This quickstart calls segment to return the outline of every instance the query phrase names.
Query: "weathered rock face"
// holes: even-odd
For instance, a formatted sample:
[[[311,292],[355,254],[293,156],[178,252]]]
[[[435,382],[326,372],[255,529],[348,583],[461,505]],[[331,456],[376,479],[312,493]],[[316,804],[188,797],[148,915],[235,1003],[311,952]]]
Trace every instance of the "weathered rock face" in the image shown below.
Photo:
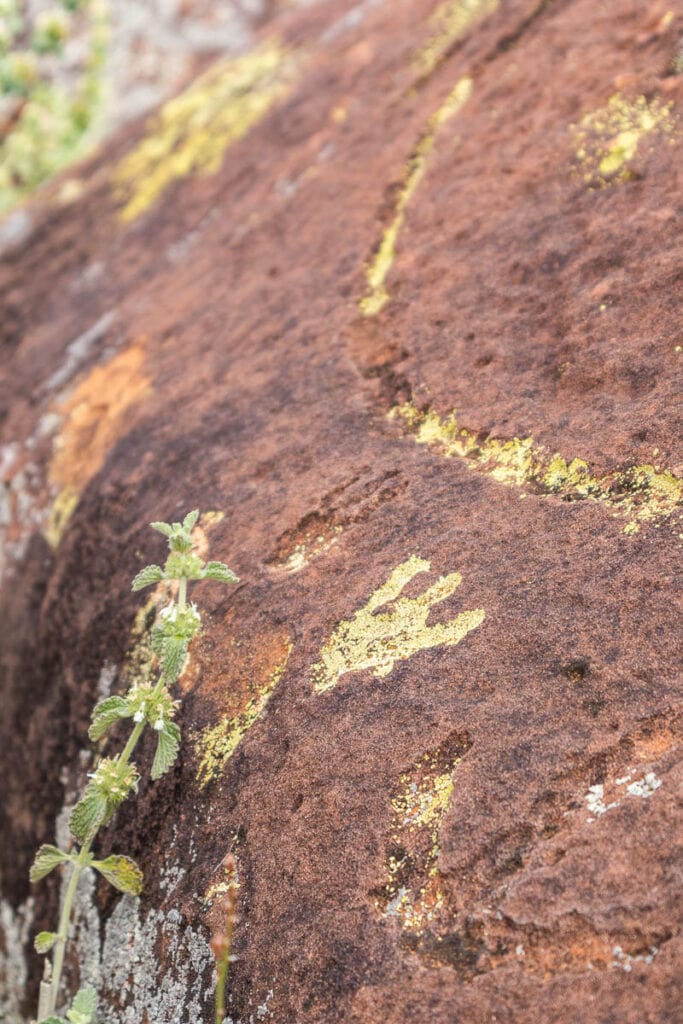
[[[252,55],[211,67],[188,91],[80,171],[75,205],[35,204],[31,236],[6,254],[2,275],[2,711],[2,916],[6,1019],[30,1012],[39,964],[29,949],[30,929],[48,926],[55,914],[57,880],[30,896],[26,872],[37,842],[54,840],[55,819],[90,769],[86,731],[91,702],[150,667],[145,638],[155,610],[130,594],[130,577],[163,549],[145,524],[196,508],[212,510],[197,536],[244,581],[231,593],[196,585],[207,623],[181,683],[182,765],[120,812],[102,842],[138,857],[148,877],[142,905],[95,888],[80,917],[80,976],[99,980],[103,1022],[212,1021],[209,935],[226,852],[237,854],[241,889],[230,1007],[234,1022],[664,1022],[674,1022],[681,1007],[680,805],[681,693],[676,677],[675,563],[681,528],[675,371],[681,356],[681,134],[680,15],[665,4],[479,0],[330,2],[284,14]]]

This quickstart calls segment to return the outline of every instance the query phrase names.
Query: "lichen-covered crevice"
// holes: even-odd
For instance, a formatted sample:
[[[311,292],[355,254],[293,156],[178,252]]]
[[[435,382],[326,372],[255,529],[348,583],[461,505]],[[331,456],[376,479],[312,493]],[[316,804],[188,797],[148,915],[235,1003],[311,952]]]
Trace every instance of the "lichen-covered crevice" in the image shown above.
[[[466,36],[478,23],[495,12],[499,5],[499,0],[443,0],[436,7],[429,20],[429,34],[427,39],[415,52],[412,59],[412,65],[421,82],[430,77],[448,56],[453,46]]]
[[[396,663],[410,658],[421,651],[442,646],[456,646],[467,634],[481,625],[485,617],[484,608],[463,611],[446,622],[428,625],[428,619],[433,608],[451,596],[462,583],[462,576],[457,571],[440,577],[416,597],[401,596],[404,589],[417,575],[431,571],[431,562],[413,555],[393,570],[385,583],[372,593],[367,603],[348,620],[340,621],[321,651],[320,660],[311,669],[311,679],[316,693],[322,693],[335,687],[345,674],[369,670],[377,678],[387,677],[393,670]]]
[[[391,798],[392,818],[386,849],[385,869],[387,881],[373,893],[373,901],[378,912],[385,918],[397,918],[403,930],[418,936],[436,921],[444,904],[444,898],[439,871],[439,833],[453,793],[455,771],[471,742],[465,735],[453,734],[436,749],[425,754],[407,771],[401,775],[398,785]]]
[[[392,215],[365,267],[366,290],[359,302],[359,308],[364,317],[376,316],[388,303],[390,296],[386,283],[396,258],[397,243],[404,224],[408,204],[425,175],[438,133],[444,124],[462,109],[472,94],[474,83],[471,75],[461,77],[442,103],[431,116],[410,154],[402,177],[397,186]],[[493,14],[499,8],[499,0],[444,0],[438,4],[429,20],[430,32],[427,39],[413,54],[412,66],[417,75],[416,85],[423,85],[450,55],[454,46],[483,20]],[[524,22],[514,35],[515,41],[545,8],[549,0],[541,0],[540,4]],[[497,48],[490,54],[491,58],[498,52]]]
[[[120,216],[124,222],[130,222],[144,213],[157,201],[172,182],[192,174],[212,174],[218,171],[228,148],[247,134],[279,99],[287,95],[297,77],[300,59],[283,48],[277,40],[272,38],[242,57],[219,60],[177,97],[164,104],[145,137],[116,167],[113,177],[116,198],[121,207]]]
[[[503,440],[472,431],[460,425],[455,411],[442,417],[434,410],[421,410],[410,402],[393,408],[388,414],[417,444],[429,446],[444,457],[462,459],[466,465],[506,486],[543,495],[554,496],[566,501],[592,500],[608,508],[614,515],[628,520],[622,531],[627,534],[637,533],[644,524],[657,527],[668,521],[675,527],[682,520],[679,511],[683,502],[683,482],[671,470],[650,464],[635,465],[597,476],[583,459],[553,453],[530,437]]]
[[[395,201],[392,219],[383,232],[374,254],[367,264],[365,272],[367,289],[359,304],[360,312],[367,317],[374,316],[382,310],[390,298],[386,283],[396,257],[396,246],[403,225],[408,204],[423,178],[440,128],[452,117],[460,111],[471,95],[473,86],[471,77],[463,77],[458,81],[444,101],[429,119],[427,124],[409,158]]]
[[[597,761],[585,760],[581,766],[552,780],[563,796],[555,808],[546,807],[535,825],[523,820],[511,832],[493,836],[479,862],[468,869],[477,875],[478,896],[473,896],[468,877],[441,869],[442,843],[452,844],[449,836],[442,836],[446,815],[452,807],[461,762],[472,744],[467,734],[454,734],[402,774],[391,798],[392,817],[385,848],[384,882],[370,893],[380,918],[399,923],[398,944],[433,969],[452,969],[465,984],[482,974],[510,967],[535,976],[550,976],[569,971],[631,971],[650,966],[674,933],[666,925],[648,921],[634,927],[627,912],[616,913],[610,928],[600,927],[584,913],[563,909],[562,897],[549,914],[539,906],[537,920],[518,920],[507,898],[513,878],[529,879],[538,871],[560,862],[568,848],[588,842],[596,821],[627,803],[637,812],[658,793],[663,783],[654,769],[666,776],[676,762],[680,727],[666,718],[648,722],[618,744],[608,757],[612,765],[605,783],[610,793],[619,792],[620,800],[603,805],[603,785],[589,786],[584,803],[579,794],[596,771]],[[561,892],[562,882],[548,878],[549,893]],[[450,831],[457,836],[459,830],[454,822]]]
[[[616,92],[605,106],[585,114],[578,123],[571,126],[575,150],[574,159],[576,170],[582,181],[591,187],[604,187],[633,178],[636,157],[642,157],[647,149],[652,148],[657,136],[674,144],[673,134],[676,126],[672,103],[664,103],[658,98],[648,99],[643,95],[631,98]]]
[[[681,715],[664,713],[642,722],[612,746],[564,767],[549,779],[550,792],[543,792],[513,827],[494,835],[480,848],[480,857],[454,873],[451,866],[440,873],[430,852],[430,837],[419,809],[439,807],[445,783],[438,769],[426,779],[423,760],[400,781],[408,787],[398,790],[391,802],[394,812],[386,860],[387,882],[373,894],[381,915],[401,921],[400,943],[433,969],[454,969],[463,983],[502,967],[545,978],[571,971],[589,972],[648,970],[673,935],[663,906],[655,902],[643,916],[630,905],[628,895],[606,915],[592,911],[582,899],[574,906],[566,891],[569,885],[582,891],[596,882],[573,876],[579,868],[562,869],[564,864],[590,843],[600,842],[597,833],[609,834],[609,815],[641,821],[631,842],[648,846],[648,813],[654,800],[666,799],[680,759]],[[458,833],[457,820],[438,845],[451,850]],[[412,814],[405,814],[408,793],[413,798]],[[606,866],[605,885],[614,884]],[[455,771],[451,796],[455,791],[459,772]],[[531,893],[531,904],[522,894]]]

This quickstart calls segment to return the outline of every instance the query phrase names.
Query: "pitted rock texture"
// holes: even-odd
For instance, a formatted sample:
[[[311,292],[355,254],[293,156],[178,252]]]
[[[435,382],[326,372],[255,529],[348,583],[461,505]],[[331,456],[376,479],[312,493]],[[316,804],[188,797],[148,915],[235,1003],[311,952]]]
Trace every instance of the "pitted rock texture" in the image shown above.
[[[4,257],[0,381],[2,582],[0,616],[3,941],[24,940],[28,866],[37,843],[54,841],[55,817],[66,800],[61,767],[85,777],[87,720],[93,699],[151,668],[147,636],[158,596],[144,606],[129,590],[132,575],[163,552],[146,523],[203,508],[198,541],[241,576],[238,589],[195,588],[206,622],[180,686],[183,757],[174,772],[123,808],[101,844],[138,857],[148,876],[139,918],[98,888],[99,933],[117,937],[116,979],[103,968],[103,1020],[213,1020],[206,944],[228,850],[238,856],[240,914],[230,986],[231,1020],[300,1024],[464,1021],[673,1024],[682,1006],[680,816],[682,719],[675,597],[682,525],[678,371],[681,358],[682,13],[671,4],[580,0],[328,1],[280,13],[249,57],[223,61],[149,121],[127,128],[78,173],[85,192],[66,207],[48,189],[33,206],[34,230]],[[129,919],[131,962],[156,964],[159,991],[177,993],[177,1005],[138,1002],[120,956]],[[49,927],[56,911],[56,877],[34,891],[34,926]],[[22,1009],[29,1014],[40,966],[26,947],[31,984]]]

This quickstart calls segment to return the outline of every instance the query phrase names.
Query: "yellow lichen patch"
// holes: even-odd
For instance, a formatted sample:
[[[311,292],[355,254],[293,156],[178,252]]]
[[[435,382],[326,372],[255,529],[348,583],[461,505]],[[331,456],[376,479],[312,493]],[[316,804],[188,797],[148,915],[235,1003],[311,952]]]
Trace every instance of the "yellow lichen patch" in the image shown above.
[[[269,40],[245,56],[217,61],[184,92],[164,105],[150,127],[148,135],[118,165],[113,178],[116,196],[123,205],[120,215],[124,222],[131,221],[149,209],[173,181],[193,173],[212,174],[219,170],[228,147],[245,136],[277,100],[286,95],[295,80],[298,61],[274,40]]]
[[[102,467],[109,451],[127,427],[129,409],[147,393],[150,382],[143,372],[145,353],[141,344],[135,344],[118,353],[107,363],[91,370],[60,407],[59,412],[63,419],[63,427],[54,442],[54,451],[49,470],[50,483],[58,489],[58,496],[52,508],[46,534],[47,541],[56,546],[86,484]]]
[[[447,54],[450,48],[461,39],[480,21],[495,12],[499,5],[499,0],[443,0],[435,9],[429,21],[430,34],[425,44],[419,48],[413,59],[413,67],[422,79],[432,74]]]
[[[479,435],[459,426],[455,411],[443,417],[433,410],[421,411],[408,402],[391,410],[388,418],[401,421],[417,443],[433,447],[446,457],[462,458],[468,466],[492,477],[502,484],[519,488],[533,486],[538,494],[555,495],[569,502],[589,498],[610,507],[614,514],[629,519],[623,532],[630,534],[637,533],[642,523],[650,522],[656,524],[673,515],[683,501],[683,481],[671,472],[652,465],[633,466],[597,477],[584,460],[575,457],[569,461],[559,453],[550,453],[531,438],[504,440]]]
[[[407,584],[418,574],[431,571],[430,561],[412,555],[393,571],[386,582],[373,593],[367,603],[349,620],[340,622],[321,652],[320,660],[312,669],[311,675],[315,691],[321,693],[337,685],[342,676],[351,672],[370,670],[377,679],[391,674],[397,661],[403,661],[424,650],[439,646],[452,646],[460,643],[466,634],[480,626],[486,615],[482,608],[462,612],[447,622],[428,626],[427,621],[433,607],[453,594],[463,580],[457,572],[439,578],[419,595],[412,598],[400,596]],[[379,610],[390,604],[390,608],[383,612]]]
[[[196,748],[200,758],[197,775],[200,787],[203,788],[220,775],[226,763],[235,751],[244,736],[262,714],[285,671],[292,648],[291,642],[287,641],[284,646],[280,645],[280,660],[270,670],[264,682],[255,687],[250,679],[251,690],[241,708],[233,714],[221,718],[216,725],[207,727],[196,739]]]
[[[403,929],[419,935],[432,925],[444,905],[444,896],[438,865],[439,851],[439,835],[454,789],[453,774],[461,759],[446,747],[424,756],[412,768],[401,776],[399,786],[392,799],[392,819],[386,859],[386,882],[375,894],[375,905],[383,916],[399,918]]]
[[[472,90],[472,79],[466,77],[460,79],[440,108],[432,116],[409,160],[394,208],[393,218],[383,234],[374,256],[366,268],[367,292],[358,305],[365,316],[373,316],[380,312],[390,298],[386,286],[386,280],[395,260],[397,241],[404,223],[407,204],[424,176],[429,156],[433,149],[438,130],[447,120],[460,110],[470,97]]]
[[[235,866],[228,872],[226,872],[225,866],[221,864],[221,870],[219,878],[211,884],[202,898],[202,902],[206,908],[212,907],[214,903],[220,903],[222,899],[240,888],[239,867],[235,861]]]
[[[71,487],[67,486],[59,492],[50,510],[48,521],[44,531],[44,535],[49,544],[54,548],[58,547],[67,524],[78,503],[79,493]]]
[[[637,153],[642,150],[644,140],[657,134],[671,137],[675,124],[672,109],[673,104],[663,104],[659,99],[648,100],[643,95],[629,100],[618,93],[611,97],[606,106],[585,115],[578,124],[571,126],[575,144],[575,161],[582,178],[587,184],[600,187],[626,180],[632,175],[632,162]]]
[[[221,522],[225,517],[225,513],[222,511],[208,511],[201,514],[201,526],[206,531],[210,530]]]

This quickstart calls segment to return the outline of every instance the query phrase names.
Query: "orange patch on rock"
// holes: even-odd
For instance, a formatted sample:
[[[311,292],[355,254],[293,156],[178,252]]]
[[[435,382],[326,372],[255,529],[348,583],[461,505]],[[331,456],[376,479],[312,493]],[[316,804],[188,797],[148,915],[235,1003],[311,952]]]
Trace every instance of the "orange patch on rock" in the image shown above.
[[[55,451],[50,467],[50,480],[61,489],[68,489],[73,493],[80,494],[87,483],[102,467],[109,451],[125,430],[128,410],[145,395],[150,386],[149,378],[144,375],[143,369],[146,356],[143,343],[139,342],[116,354],[107,364],[96,366],[75,389],[62,406],[64,425],[55,442]]]
[[[290,633],[285,630],[260,635],[256,638],[243,636],[231,608],[222,621],[205,618],[201,633],[193,645],[191,662],[183,680],[184,688],[191,689],[197,684],[201,684],[203,694],[214,699],[219,712],[228,717],[239,715],[250,700],[257,696],[279,665],[287,660],[291,644]]]

